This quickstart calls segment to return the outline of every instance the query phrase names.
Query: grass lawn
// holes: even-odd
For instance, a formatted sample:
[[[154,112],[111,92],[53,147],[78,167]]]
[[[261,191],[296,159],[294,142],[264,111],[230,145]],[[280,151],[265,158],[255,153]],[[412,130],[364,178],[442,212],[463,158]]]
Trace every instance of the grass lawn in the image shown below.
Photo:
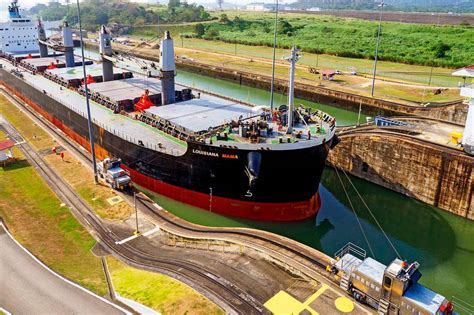
[[[21,160],[5,167],[0,167],[0,214],[17,240],[42,261],[56,271],[68,278],[101,295],[106,294],[107,290],[100,260],[89,251],[96,242],[76,220],[66,207],[61,207],[61,202],[44,182],[36,172],[34,168],[27,163],[19,151],[15,149],[14,154]]]
[[[225,314],[222,310],[191,288],[178,282],[167,276],[140,270],[128,267],[114,258],[108,257],[108,262],[115,290],[122,296],[139,302],[147,306],[164,314],[200,314],[204,315],[221,314]]]
[[[94,185],[92,172],[81,164],[73,155],[65,151],[65,160],[61,160],[60,156],[51,153],[44,157],[47,162],[80,194],[82,198],[88,202],[101,217],[113,220],[127,218],[133,209],[124,202],[111,206],[106,200],[117,195],[106,186],[102,185]],[[0,113],[21,133],[23,137],[39,151],[45,150],[49,150],[58,144],[53,138],[40,127],[33,123],[25,114],[3,97],[0,96]]]
[[[191,38],[176,39],[176,44],[177,48],[181,47],[200,50],[233,55],[237,52],[237,56],[246,57],[263,58],[271,60],[272,56],[272,48],[264,46],[253,46],[238,44],[239,45],[217,41],[213,41]],[[361,74],[371,75],[373,67],[373,60],[367,59],[350,58],[324,54],[314,54],[305,52],[298,64],[323,69],[335,69],[348,72],[355,68]],[[431,67],[416,65],[409,65],[400,63],[385,61],[380,61],[377,66],[378,75],[383,78],[399,81],[428,85],[430,75]],[[432,86],[449,86],[454,87],[458,85],[459,78],[451,77],[452,69],[435,67],[433,70]],[[282,63],[281,58],[289,54],[289,49],[276,49],[277,62]]]

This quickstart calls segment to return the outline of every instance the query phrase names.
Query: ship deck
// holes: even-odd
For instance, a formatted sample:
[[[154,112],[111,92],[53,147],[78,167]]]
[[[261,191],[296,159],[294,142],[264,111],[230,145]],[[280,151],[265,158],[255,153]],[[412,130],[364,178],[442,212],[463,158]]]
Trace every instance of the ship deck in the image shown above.
[[[186,142],[182,141],[144,123],[135,120],[127,116],[123,115],[114,114],[113,111],[95,102],[90,101],[91,116],[94,123],[122,138],[139,145],[141,141],[145,147],[155,150],[165,152],[172,155],[183,155],[187,150],[187,146]],[[47,95],[84,117],[87,118],[86,98],[74,91],[64,88],[42,76],[32,74],[27,71],[23,70],[23,78],[27,83],[40,91],[44,91]],[[0,62],[8,71],[17,68],[2,59]],[[158,148],[161,144],[162,149]]]
[[[183,128],[195,133],[205,132],[210,128],[214,128],[230,122],[233,120],[237,121],[240,118],[247,118],[255,116],[259,116],[262,112],[261,110],[254,111],[252,107],[233,102],[209,95],[201,95],[201,99],[193,99],[186,101],[159,107],[153,107],[145,111],[148,113],[157,116]]]

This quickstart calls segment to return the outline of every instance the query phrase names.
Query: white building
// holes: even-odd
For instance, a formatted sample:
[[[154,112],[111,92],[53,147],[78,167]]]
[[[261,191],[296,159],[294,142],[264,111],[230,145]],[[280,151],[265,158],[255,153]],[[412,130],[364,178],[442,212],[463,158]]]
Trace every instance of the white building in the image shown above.
[[[9,14],[9,21],[0,23],[0,49],[2,52],[19,53],[25,53],[36,52],[39,50],[38,45],[38,33],[36,24],[29,18],[25,18],[21,16],[17,2],[17,0],[13,0],[8,8]]]
[[[275,11],[277,5],[269,3],[271,4],[269,4],[261,2],[257,3],[251,3],[246,5],[246,10],[249,11],[257,11],[264,12]]]

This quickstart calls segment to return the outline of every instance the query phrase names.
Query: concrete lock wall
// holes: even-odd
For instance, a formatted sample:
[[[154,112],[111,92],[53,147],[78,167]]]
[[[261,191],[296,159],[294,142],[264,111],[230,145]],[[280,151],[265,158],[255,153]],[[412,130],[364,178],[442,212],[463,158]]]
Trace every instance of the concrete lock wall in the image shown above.
[[[333,165],[354,175],[432,205],[474,221],[474,200],[473,196],[474,180],[474,158],[456,150],[443,148],[439,146],[429,145],[413,139],[389,135],[364,134],[359,133],[341,136],[341,143],[330,153],[329,160]]]

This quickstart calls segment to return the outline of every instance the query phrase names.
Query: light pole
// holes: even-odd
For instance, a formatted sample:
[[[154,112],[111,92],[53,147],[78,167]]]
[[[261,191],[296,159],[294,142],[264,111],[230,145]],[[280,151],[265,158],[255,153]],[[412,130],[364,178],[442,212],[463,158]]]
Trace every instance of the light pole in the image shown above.
[[[136,230],[134,234],[136,235],[140,234],[139,230],[138,213],[137,203],[136,196],[136,191],[134,191],[134,208],[135,212],[136,226]]]
[[[274,101],[274,95],[275,75],[275,64],[276,54],[277,36],[278,18],[279,4],[278,0],[275,0],[276,5],[275,10],[275,21],[274,36],[273,49],[272,70],[271,91],[271,97],[270,104],[271,110],[273,113]],[[273,115],[270,116],[273,117]]]
[[[98,182],[97,168],[96,161],[95,150],[94,137],[92,127],[91,111],[90,110],[89,94],[87,80],[87,76],[85,64],[84,45],[82,29],[81,14],[79,0],[77,0],[78,20],[80,37],[81,47],[81,52],[82,62],[84,81],[84,85],[86,100],[86,104],[88,120],[88,128],[89,138],[91,149],[93,168],[94,176],[94,180],[97,185]]]
[[[375,83],[376,75],[377,64],[378,58],[378,54],[380,42],[381,30],[381,25],[383,14],[383,9],[385,4],[382,0],[379,5],[381,9],[380,10],[379,22],[377,34],[377,38],[375,55],[373,73],[372,87],[371,94],[373,98],[374,96]]]

